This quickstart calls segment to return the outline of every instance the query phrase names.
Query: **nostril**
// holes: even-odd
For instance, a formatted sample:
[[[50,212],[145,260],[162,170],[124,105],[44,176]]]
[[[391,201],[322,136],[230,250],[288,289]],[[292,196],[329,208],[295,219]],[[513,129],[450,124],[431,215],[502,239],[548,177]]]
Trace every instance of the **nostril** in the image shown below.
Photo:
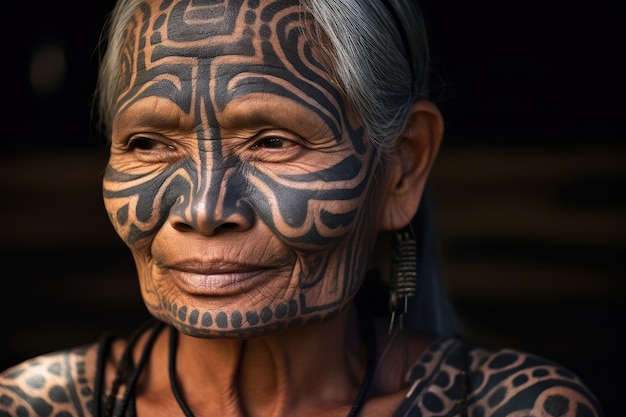
[[[184,232],[190,232],[194,230],[195,230],[193,226],[184,222],[176,222],[173,226],[177,231]]]
[[[220,231],[225,231],[238,229],[239,227],[239,225],[235,223],[230,222],[219,225],[217,228],[216,227],[214,232],[216,233]]]
[[[232,222],[228,222],[219,225],[213,228],[202,228],[204,231],[204,233],[214,234],[227,231],[232,231],[239,230],[241,226],[236,223]],[[178,231],[183,233],[196,231],[201,229],[196,228],[193,224],[184,221],[180,221],[173,224],[174,229]],[[210,232],[207,231],[210,230]]]

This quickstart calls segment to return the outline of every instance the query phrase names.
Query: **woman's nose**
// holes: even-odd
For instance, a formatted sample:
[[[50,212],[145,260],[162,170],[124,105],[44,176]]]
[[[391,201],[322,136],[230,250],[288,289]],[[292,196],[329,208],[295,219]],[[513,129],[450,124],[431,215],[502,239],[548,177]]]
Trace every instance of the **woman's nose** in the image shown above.
[[[254,223],[254,212],[249,203],[244,200],[238,186],[225,184],[223,186],[211,187],[204,192],[197,192],[179,196],[170,213],[169,220],[175,229],[182,232],[194,231],[204,235],[213,235],[226,230],[241,232],[250,229]]]

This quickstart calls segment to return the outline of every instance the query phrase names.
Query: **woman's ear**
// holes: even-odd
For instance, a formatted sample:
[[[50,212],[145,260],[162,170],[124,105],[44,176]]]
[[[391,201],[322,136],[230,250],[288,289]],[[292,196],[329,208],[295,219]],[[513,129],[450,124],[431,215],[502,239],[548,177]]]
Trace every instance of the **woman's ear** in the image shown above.
[[[440,146],[443,135],[443,117],[435,104],[426,100],[422,100],[415,103],[409,112],[405,126],[397,141],[393,156],[386,162],[390,181],[381,225],[383,230],[397,230],[407,225],[416,213],[426,184]]]

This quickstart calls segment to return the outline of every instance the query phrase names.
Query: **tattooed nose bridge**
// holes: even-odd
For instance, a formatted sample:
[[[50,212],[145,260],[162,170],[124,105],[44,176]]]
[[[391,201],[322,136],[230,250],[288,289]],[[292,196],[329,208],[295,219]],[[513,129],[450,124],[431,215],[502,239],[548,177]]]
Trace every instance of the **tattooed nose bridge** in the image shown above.
[[[190,189],[188,196],[180,196],[171,210],[171,219],[175,228],[180,231],[188,231],[193,230],[201,234],[210,235],[227,230],[244,231],[252,227],[255,217],[254,212],[244,195],[245,189],[239,185],[239,181],[235,181],[231,178],[218,176],[212,179],[209,185],[195,189]]]

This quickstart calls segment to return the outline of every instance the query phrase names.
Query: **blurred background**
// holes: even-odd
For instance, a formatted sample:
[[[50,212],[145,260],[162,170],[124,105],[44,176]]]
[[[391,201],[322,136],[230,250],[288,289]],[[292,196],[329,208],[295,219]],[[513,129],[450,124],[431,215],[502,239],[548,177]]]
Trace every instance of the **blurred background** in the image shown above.
[[[565,1],[547,2],[442,2],[423,0],[431,37],[433,60],[433,93],[446,119],[446,137],[433,177],[446,283],[469,335],[491,347],[505,346],[531,351],[560,362],[581,376],[598,396],[608,415],[620,415],[626,368],[618,335],[624,332],[626,221],[626,131],[624,124],[622,47],[623,37],[617,5],[605,0],[580,6]],[[96,340],[107,329],[124,335],[147,317],[138,290],[132,258],[110,226],[101,201],[100,182],[108,154],[103,139],[97,135],[91,121],[91,96],[95,83],[99,34],[113,1],[62,3],[39,0],[9,5],[17,23],[5,35],[3,69],[5,100],[0,157],[1,228],[0,241],[3,334],[0,338],[0,370],[34,355]]]

